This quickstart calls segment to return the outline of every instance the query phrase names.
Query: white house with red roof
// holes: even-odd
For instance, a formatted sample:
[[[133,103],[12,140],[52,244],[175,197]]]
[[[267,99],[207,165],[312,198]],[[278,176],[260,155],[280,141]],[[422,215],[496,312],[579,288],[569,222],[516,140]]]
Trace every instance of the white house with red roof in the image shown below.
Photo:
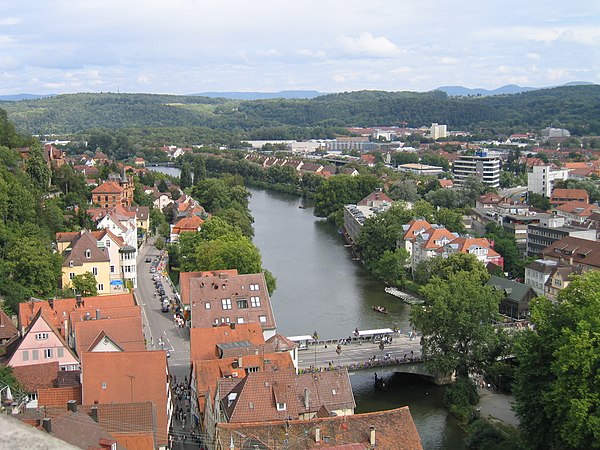
[[[471,254],[473,255],[486,266],[491,263],[503,269],[504,261],[502,256],[493,249],[493,243],[486,238],[475,238],[466,236],[464,237],[460,237],[452,241],[437,250],[439,254],[446,258],[454,253],[460,253]]]
[[[429,229],[424,231],[417,235],[413,242],[412,257],[412,267],[416,268],[420,262],[427,260],[437,255],[440,248],[455,240],[459,235],[448,230],[444,226],[433,224]]]

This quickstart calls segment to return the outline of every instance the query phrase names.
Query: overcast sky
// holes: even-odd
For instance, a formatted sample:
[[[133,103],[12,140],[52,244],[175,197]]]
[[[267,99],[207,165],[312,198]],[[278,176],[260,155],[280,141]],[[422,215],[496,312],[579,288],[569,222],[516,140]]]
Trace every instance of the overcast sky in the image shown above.
[[[538,87],[556,85],[578,80],[600,83],[600,0],[318,0],[24,0],[0,0],[0,94],[30,93],[34,94],[88,92],[138,92],[182,94],[212,91],[274,91],[300,89],[336,92],[366,89],[427,91],[443,85],[459,85],[492,89],[507,84]]]

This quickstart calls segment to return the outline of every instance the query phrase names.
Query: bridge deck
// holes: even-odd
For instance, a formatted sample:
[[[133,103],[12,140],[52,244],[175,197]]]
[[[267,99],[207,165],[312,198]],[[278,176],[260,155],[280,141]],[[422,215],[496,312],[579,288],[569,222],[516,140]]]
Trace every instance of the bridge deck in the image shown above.
[[[340,344],[341,350],[340,355],[336,351],[339,340],[318,341],[315,343],[308,340],[308,348],[299,351],[299,370],[323,369],[340,366],[347,367],[351,370],[355,370],[382,365],[393,365],[408,364],[421,360],[421,352],[420,337],[410,337],[406,334],[394,333],[390,344],[384,344],[383,351],[379,348],[381,342],[370,339],[353,339],[349,344]]]

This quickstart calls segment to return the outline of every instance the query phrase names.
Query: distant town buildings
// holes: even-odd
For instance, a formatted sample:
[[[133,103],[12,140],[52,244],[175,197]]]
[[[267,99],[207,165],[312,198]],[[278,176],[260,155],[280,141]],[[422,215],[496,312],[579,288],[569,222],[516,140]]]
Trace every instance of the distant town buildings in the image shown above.
[[[437,123],[432,123],[430,129],[430,133],[431,139],[436,140],[442,138],[446,138],[447,136],[447,125],[441,125]]]
[[[570,137],[570,133],[568,130],[560,128],[547,127],[541,130],[541,137],[544,138],[557,138]]]

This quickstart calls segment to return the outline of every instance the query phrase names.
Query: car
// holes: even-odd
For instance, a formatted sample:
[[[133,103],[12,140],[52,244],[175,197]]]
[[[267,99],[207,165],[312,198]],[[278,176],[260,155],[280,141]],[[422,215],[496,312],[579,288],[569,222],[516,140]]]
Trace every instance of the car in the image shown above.
[[[154,266],[150,268],[150,273],[156,273],[156,266],[155,268]]]
[[[153,260],[149,257],[147,257],[145,260],[146,263],[149,263]]]
[[[166,353],[166,357],[169,358],[170,358],[170,351],[167,350]]]
[[[167,304],[163,304],[161,310],[164,314],[164,312],[169,312],[169,305]]]

